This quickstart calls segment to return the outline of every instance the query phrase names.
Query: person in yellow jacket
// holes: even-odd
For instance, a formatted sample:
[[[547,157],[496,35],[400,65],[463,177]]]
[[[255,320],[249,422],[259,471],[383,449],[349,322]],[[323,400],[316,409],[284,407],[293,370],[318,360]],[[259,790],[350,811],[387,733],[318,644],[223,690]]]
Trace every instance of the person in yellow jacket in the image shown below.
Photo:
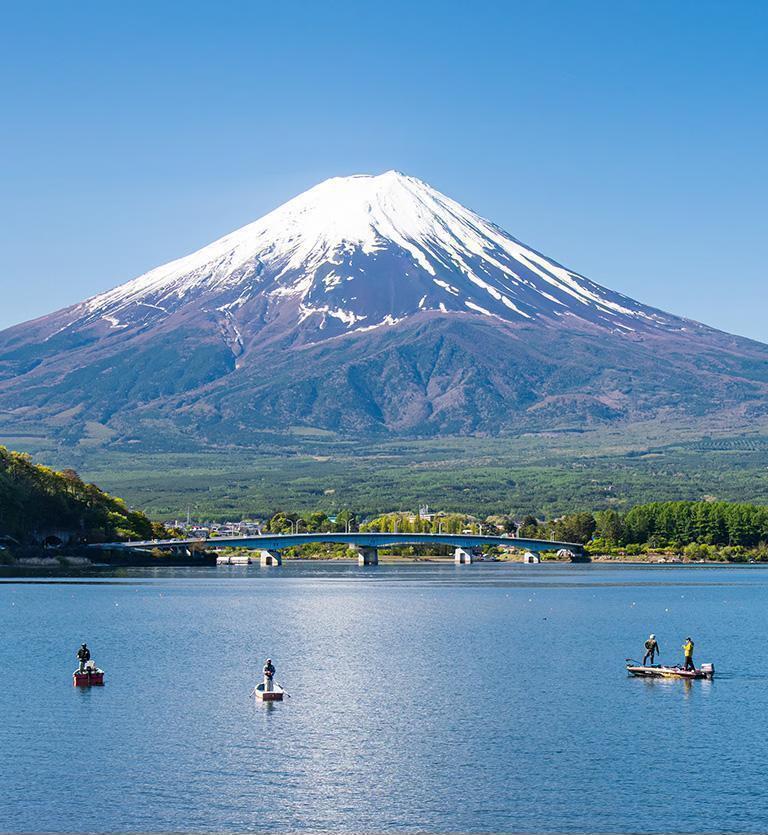
[[[694,643],[690,637],[687,637],[682,648],[684,652],[685,661],[684,664],[684,670],[694,670],[695,668],[693,658]]]

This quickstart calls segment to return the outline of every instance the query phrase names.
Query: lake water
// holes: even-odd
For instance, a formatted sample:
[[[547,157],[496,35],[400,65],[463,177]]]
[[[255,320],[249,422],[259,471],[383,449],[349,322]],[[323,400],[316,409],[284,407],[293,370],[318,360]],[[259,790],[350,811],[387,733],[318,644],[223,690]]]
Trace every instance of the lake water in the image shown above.
[[[0,817],[2,830],[241,830],[612,831],[765,831],[768,827],[766,781],[768,694],[766,650],[768,571],[757,567],[626,567],[488,564],[383,565],[363,569],[347,564],[289,563],[278,569],[232,568],[125,572],[111,578],[0,582],[0,637],[6,677],[0,690],[2,771]],[[695,639],[698,661],[715,661],[717,676],[713,682],[651,681],[627,678],[623,659],[640,656],[649,631],[656,632],[665,662],[677,661],[686,634]],[[84,639],[107,674],[106,687],[83,691],[71,687],[75,650]],[[248,695],[268,654],[291,698],[278,705],[257,704]]]

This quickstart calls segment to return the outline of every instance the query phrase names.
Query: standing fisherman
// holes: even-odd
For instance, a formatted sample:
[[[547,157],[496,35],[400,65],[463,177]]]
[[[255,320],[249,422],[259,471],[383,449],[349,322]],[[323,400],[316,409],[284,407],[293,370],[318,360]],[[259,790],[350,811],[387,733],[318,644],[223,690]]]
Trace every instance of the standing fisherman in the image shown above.
[[[685,642],[682,648],[684,652],[685,661],[684,664],[684,670],[695,670],[695,666],[693,660],[694,643],[690,637],[687,637]]]
[[[83,643],[77,652],[77,658],[79,662],[79,668],[78,672],[83,673],[85,669],[85,665],[90,659],[90,652],[86,644],[87,643]]]
[[[646,666],[646,662],[650,659],[650,664],[653,665],[656,653],[660,655],[660,649],[654,634],[650,634],[650,635],[644,646],[646,651],[643,660],[643,666]]]
[[[271,659],[268,658],[263,668],[264,680],[264,692],[272,692],[274,688],[273,680],[275,673],[275,667],[272,663]]]

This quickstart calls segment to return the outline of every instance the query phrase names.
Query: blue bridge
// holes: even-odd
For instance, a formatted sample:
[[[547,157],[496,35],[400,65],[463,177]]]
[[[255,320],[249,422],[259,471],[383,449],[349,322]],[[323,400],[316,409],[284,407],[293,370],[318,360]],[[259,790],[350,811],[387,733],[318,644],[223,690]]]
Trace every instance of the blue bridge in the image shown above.
[[[203,547],[207,550],[227,548],[243,548],[261,551],[260,561],[262,565],[280,565],[282,561],[279,553],[282,549],[314,543],[346,544],[357,557],[360,565],[374,565],[378,563],[378,552],[381,548],[410,545],[446,545],[454,548],[454,558],[457,563],[470,563],[479,555],[481,546],[493,546],[512,547],[537,554],[543,551],[567,551],[574,557],[583,556],[583,545],[576,543],[498,536],[463,534],[392,533],[362,532],[340,533],[328,532],[323,533],[269,534],[241,537],[221,537],[102,543],[90,547],[113,550],[138,550],[147,551],[155,549],[167,550],[173,553],[190,553],[192,549]]]

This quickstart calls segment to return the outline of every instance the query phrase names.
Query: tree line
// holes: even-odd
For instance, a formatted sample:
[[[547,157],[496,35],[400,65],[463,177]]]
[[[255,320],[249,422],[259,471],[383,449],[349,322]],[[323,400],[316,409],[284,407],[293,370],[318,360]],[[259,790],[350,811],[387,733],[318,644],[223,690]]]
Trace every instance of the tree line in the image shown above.
[[[662,549],[683,549],[688,545],[731,546],[745,548],[754,548],[768,543],[768,507],[744,503],[700,501],[669,501],[637,505],[623,512],[612,510],[571,514],[543,523],[532,517],[525,517],[519,531],[519,535],[537,538],[548,538],[592,544],[593,549],[639,546]]]
[[[134,539],[147,539],[164,534],[164,527],[153,522],[142,512],[129,509],[121,499],[111,496],[92,484],[84,482],[74,470],[56,471],[48,467],[33,463],[29,455],[13,452],[0,445],[0,534],[14,539],[22,545],[35,542],[38,534],[53,530],[65,531],[83,541],[92,542]]]
[[[699,544],[753,548],[768,542],[768,507],[744,503],[697,501],[679,501],[675,502],[657,502],[635,506],[623,514],[609,510],[595,514],[595,538],[616,545],[647,544],[653,547],[682,547],[692,544]]]

